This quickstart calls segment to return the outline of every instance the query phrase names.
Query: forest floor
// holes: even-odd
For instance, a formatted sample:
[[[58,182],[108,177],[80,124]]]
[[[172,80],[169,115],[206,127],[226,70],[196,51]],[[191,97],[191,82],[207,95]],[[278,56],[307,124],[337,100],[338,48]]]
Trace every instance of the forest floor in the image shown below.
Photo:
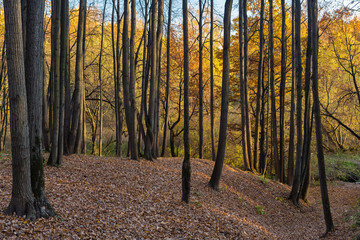
[[[34,223],[15,216],[6,216],[0,212],[0,239],[155,239],[318,239],[325,231],[319,187],[312,187],[310,191],[309,203],[302,202],[300,207],[296,207],[287,199],[291,187],[261,177],[226,166],[224,168],[219,192],[212,191],[207,185],[213,166],[212,161],[192,159],[191,199],[188,205],[181,202],[181,174],[182,158],[161,158],[153,162],[125,160],[114,158],[72,155],[64,158],[63,165],[58,168],[45,166],[47,197],[59,215],[49,219],[39,219]],[[335,231],[328,234],[327,239],[355,239],[360,232],[360,184],[338,182],[329,184],[329,191],[335,227]],[[5,209],[11,198],[11,163],[7,156],[0,159],[0,210]]]

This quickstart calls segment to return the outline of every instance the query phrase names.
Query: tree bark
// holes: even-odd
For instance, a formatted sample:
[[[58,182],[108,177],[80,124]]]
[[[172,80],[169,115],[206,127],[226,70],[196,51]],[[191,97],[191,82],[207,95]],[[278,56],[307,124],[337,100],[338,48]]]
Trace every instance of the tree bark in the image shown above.
[[[12,195],[10,203],[8,207],[4,212],[9,215],[14,213],[19,216],[26,216],[26,218],[33,220],[37,217],[34,206],[34,199],[32,193],[30,169],[30,151],[28,117],[27,108],[27,101],[25,77],[25,70],[24,61],[22,28],[21,15],[21,4],[20,0],[4,0],[5,23],[5,38],[7,50],[8,76],[10,107],[10,124],[12,148],[12,168],[13,172],[12,189]]]
[[[230,58],[230,44],[231,22],[231,18],[232,0],[227,0],[225,4],[224,23],[224,37],[223,60],[223,68],[222,91],[221,108],[220,125],[219,138],[217,154],[215,164],[211,178],[209,182],[209,186],[218,192],[220,179],[222,171],[224,161],[226,149],[227,125],[229,99],[229,97]]]
[[[302,145],[302,116],[301,118],[302,110],[302,77],[301,54],[301,4],[300,0],[295,0],[295,33],[294,31],[295,37],[295,54],[294,54],[296,87],[297,91],[297,103],[296,110],[297,118],[296,116],[297,135],[296,158],[295,174],[291,194],[290,192],[290,197],[295,205],[298,205],[297,197],[297,193],[299,190],[300,180],[302,165],[301,159]]]
[[[76,58],[75,71],[75,88],[73,94],[72,120],[71,125],[71,132],[69,135],[69,148],[72,153],[80,153],[83,134],[84,108],[83,96],[84,90],[84,70],[83,66],[84,58],[84,48],[85,26],[86,0],[80,0],[79,15],[78,23],[77,40]]]
[[[185,153],[183,162],[182,167],[182,201],[189,203],[190,193],[191,176],[190,153],[190,149],[189,126],[189,50],[188,27],[188,0],[182,0],[183,24],[183,33],[184,55],[184,136],[183,134],[184,140],[184,147]]]
[[[61,65],[61,15],[61,7],[62,3],[61,0],[53,0],[52,3],[53,3],[52,16],[52,40],[51,63],[51,77],[50,79],[51,83],[50,102],[51,106],[50,111],[51,119],[51,123],[50,127],[51,131],[51,150],[49,158],[47,164],[53,166],[57,165],[58,154],[59,150],[59,136],[60,104],[60,99]]]
[[[245,92],[246,90],[244,76],[244,57],[243,30],[243,1],[245,0],[239,0],[239,49],[240,55],[239,53],[240,59],[240,96],[241,118],[241,122],[242,140],[243,156],[244,166],[245,170],[251,170],[250,159],[249,160],[248,148],[247,144],[248,144],[247,138],[246,123],[247,118],[246,117],[246,102],[245,97],[246,99]]]
[[[279,159],[279,167],[280,181],[284,183],[285,181],[285,97],[286,77],[287,65],[286,61],[287,53],[286,51],[287,47],[287,40],[286,31],[287,27],[286,22],[286,11],[285,0],[281,0],[281,13],[282,17],[281,40],[281,71],[280,94],[280,133],[279,154],[280,152]]]
[[[198,39],[199,45],[199,84],[198,88],[199,94],[199,150],[198,148],[199,154],[199,158],[202,159],[203,157],[203,14],[205,5],[204,7],[202,1],[203,0],[199,0],[199,23],[198,21],[199,27],[199,35]]]
[[[166,148],[166,142],[168,123],[169,102],[170,78],[170,67],[171,61],[170,57],[171,37],[171,25],[172,5],[172,0],[169,0],[168,18],[167,39],[167,47],[166,51],[167,61],[166,80],[165,101],[165,113],[164,120],[163,139],[162,146],[161,157],[164,157]]]
[[[271,140],[273,151],[273,159],[275,168],[276,178],[281,181],[280,165],[278,153],[278,148],[277,129],[276,106],[275,80],[274,65],[274,44],[273,21],[273,0],[269,0],[269,48],[270,70],[270,79],[271,101],[271,120],[272,142]]]
[[[99,57],[99,83],[100,89],[99,96],[100,94],[99,113],[99,156],[102,156],[102,141],[103,121],[103,91],[102,72],[102,57],[104,37],[104,30],[105,18],[105,14],[107,2],[107,0],[105,0],[104,7],[102,14],[101,36],[100,50]]]
[[[257,90],[256,99],[256,103],[255,124],[254,149],[254,155],[253,153],[254,163],[254,170],[258,170],[258,163],[257,159],[258,155],[258,146],[259,130],[261,106],[261,98],[265,96],[261,94],[263,90],[262,87],[263,74],[264,56],[264,14],[265,4],[264,0],[261,0],[260,20],[259,39],[260,44],[259,45],[259,51],[260,57],[259,55],[258,76]]]
[[[213,47],[214,37],[214,0],[211,0],[210,15],[211,13],[210,20],[210,122],[211,128],[210,132],[211,138],[212,158],[213,161],[215,161],[216,154],[215,151],[214,127],[214,68],[214,51]]]
[[[321,123],[320,102],[318,92],[318,37],[318,0],[314,0],[312,1],[308,1],[308,5],[311,6],[311,10],[312,20],[311,24],[312,26],[312,47],[313,51],[312,60],[312,84],[315,119],[316,130],[317,148],[318,163],[320,183],[321,192],[323,209],[326,226],[326,232],[325,234],[334,229],[334,226],[331,213],[326,180],[325,165],[323,149],[322,133],[321,129],[322,127]]]
[[[289,185],[291,185],[293,181],[294,171],[294,166],[295,138],[295,10],[295,0],[292,0],[292,54],[292,74],[291,95],[290,120],[289,144],[288,157],[288,162],[287,183]]]
[[[30,154],[31,183],[34,200],[34,205],[36,212],[36,218],[54,216],[55,212],[47,199],[45,191],[45,186],[42,145],[42,109],[43,87],[43,35],[44,37],[43,23],[45,3],[41,1],[33,0],[27,0],[27,8],[25,8],[27,18],[26,27],[26,38],[24,42],[26,43],[25,58],[25,70],[26,92],[28,107],[29,140]]]

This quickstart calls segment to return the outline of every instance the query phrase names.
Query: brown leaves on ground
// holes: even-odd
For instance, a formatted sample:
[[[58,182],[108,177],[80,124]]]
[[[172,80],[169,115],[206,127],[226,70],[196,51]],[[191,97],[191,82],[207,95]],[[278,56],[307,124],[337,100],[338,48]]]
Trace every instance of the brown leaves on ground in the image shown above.
[[[73,155],[65,158],[61,168],[46,167],[46,187],[48,198],[57,212],[59,217],[48,219],[40,219],[35,222],[30,222],[17,217],[0,214],[0,238],[67,239],[158,239],[166,238],[182,239],[318,239],[325,231],[319,191],[318,187],[312,188],[309,205],[302,203],[301,207],[294,207],[287,198],[290,188],[277,182],[262,179],[258,176],[228,167],[224,168],[220,192],[214,192],[207,185],[213,166],[212,162],[205,160],[192,160],[192,177],[191,200],[189,206],[181,202],[181,169],[182,159],[165,158],[150,162],[144,160],[136,161]],[[330,185],[330,196],[336,230],[328,235],[328,239],[350,239],[356,235],[356,229],[351,227],[351,222],[347,216],[353,214],[354,208],[360,198],[360,185],[350,184]],[[0,209],[5,209],[11,198],[11,167],[10,160],[0,161]]]

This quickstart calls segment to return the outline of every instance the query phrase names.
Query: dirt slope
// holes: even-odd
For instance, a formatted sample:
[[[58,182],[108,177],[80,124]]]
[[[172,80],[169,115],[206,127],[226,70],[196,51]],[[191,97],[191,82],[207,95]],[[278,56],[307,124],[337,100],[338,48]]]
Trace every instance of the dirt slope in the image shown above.
[[[220,192],[213,192],[207,185],[213,166],[212,161],[192,159],[192,179],[191,202],[188,206],[181,202],[181,169],[182,159],[159,159],[154,162],[122,160],[115,158],[103,158],[73,155],[65,158],[63,166],[56,168],[46,167],[46,184],[48,197],[60,217],[45,220],[41,219],[33,223],[17,217],[0,215],[0,238],[67,239],[161,239],[165,238],[176,239],[318,239],[325,230],[318,187],[311,188],[310,205],[302,204],[300,208],[294,206],[286,199],[290,190],[288,186],[275,182],[261,180],[258,176],[228,167],[224,168]],[[330,184],[330,195],[336,229],[327,239],[352,239],[357,231],[349,227],[353,223],[345,217],[355,213],[354,207],[360,199],[360,185],[350,184]],[[11,166],[9,160],[0,160],[0,209],[5,209],[11,197]]]

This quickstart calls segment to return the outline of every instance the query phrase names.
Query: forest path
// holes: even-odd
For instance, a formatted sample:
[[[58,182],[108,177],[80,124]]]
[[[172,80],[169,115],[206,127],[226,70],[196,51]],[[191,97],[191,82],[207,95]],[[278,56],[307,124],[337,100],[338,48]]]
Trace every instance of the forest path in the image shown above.
[[[6,216],[0,213],[0,238],[67,239],[162,239],[167,237],[174,239],[318,239],[325,231],[320,198],[319,187],[310,188],[310,204],[301,203],[300,207],[293,206],[287,198],[291,187],[269,180],[265,180],[256,175],[225,166],[219,192],[212,191],[207,185],[213,166],[213,162],[206,160],[192,159],[192,183],[190,205],[181,202],[181,170],[182,158],[161,158],[152,162],[141,160],[140,162],[115,158],[73,155],[64,158],[64,163],[60,168],[46,167],[46,187],[48,198],[60,216],[49,219],[40,219],[35,222],[30,222],[14,216]],[[348,183],[329,184],[330,198],[336,231],[329,234],[328,239],[352,239],[360,231],[350,227],[354,222],[353,216],[360,210],[360,185]],[[11,169],[10,160],[0,161],[0,210],[5,209],[11,198]]]

